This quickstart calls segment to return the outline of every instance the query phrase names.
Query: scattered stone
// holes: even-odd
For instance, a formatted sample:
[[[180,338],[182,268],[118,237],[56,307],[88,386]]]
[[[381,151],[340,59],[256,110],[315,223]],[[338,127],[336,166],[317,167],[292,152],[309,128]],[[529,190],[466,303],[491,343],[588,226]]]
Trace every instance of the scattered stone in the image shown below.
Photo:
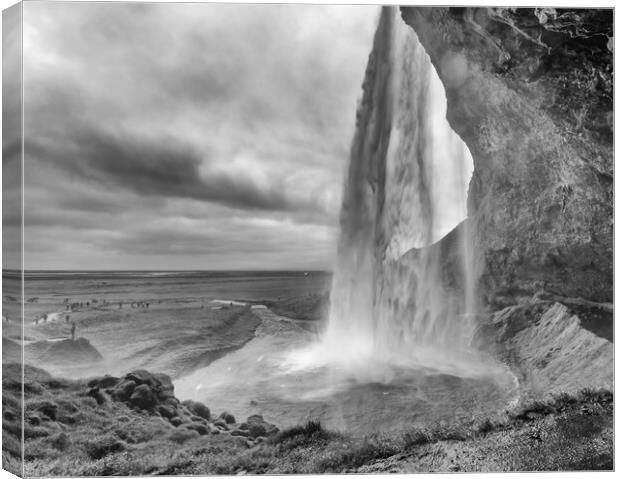
[[[187,429],[196,431],[197,432],[201,435],[207,435],[209,432],[207,425],[199,423],[188,423],[190,424],[185,424],[183,427]]]
[[[209,408],[200,402],[188,400],[181,403],[185,405],[190,412],[207,420],[211,420],[211,416]]]
[[[179,417],[177,416],[169,419],[169,422],[175,427],[177,427],[183,424],[183,420]]]
[[[208,421],[202,417],[200,416],[195,415],[191,415],[190,418],[191,422],[207,423]]]
[[[250,435],[248,431],[237,429],[238,430],[233,430],[231,433],[232,436],[236,436],[249,437],[249,435]]]
[[[235,417],[233,415],[226,411],[222,412],[218,418],[218,419],[222,419],[226,424],[233,424],[237,421],[235,421]]]
[[[264,425],[260,424],[250,424],[249,431],[249,436],[253,438],[266,435],[267,431]]]
[[[132,372],[131,372],[125,376],[125,379],[134,381],[138,385],[147,385],[151,387],[157,386],[161,384],[155,379],[154,375],[145,370],[137,370]]]
[[[113,393],[113,397],[118,400],[123,402],[128,401],[131,396],[136,386],[135,382],[131,380],[125,380],[119,384]]]
[[[262,415],[253,415],[247,418],[247,428],[251,437],[266,436],[270,436],[277,433],[280,430],[274,425],[269,423],[264,420]],[[242,429],[243,424],[239,427]]]
[[[229,428],[227,424],[224,421],[220,420],[216,420],[213,424],[218,427],[225,430],[229,430]]]
[[[168,419],[171,419],[178,415],[176,409],[168,405],[160,405],[156,408],[161,416]]]

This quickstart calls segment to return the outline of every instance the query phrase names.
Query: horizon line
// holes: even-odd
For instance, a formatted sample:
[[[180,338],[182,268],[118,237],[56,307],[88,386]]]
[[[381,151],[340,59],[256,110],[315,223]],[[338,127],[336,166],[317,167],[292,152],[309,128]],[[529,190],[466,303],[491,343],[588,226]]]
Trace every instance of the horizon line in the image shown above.
[[[26,269],[2,268],[2,271],[13,272],[90,272],[333,272],[329,269],[248,269]]]

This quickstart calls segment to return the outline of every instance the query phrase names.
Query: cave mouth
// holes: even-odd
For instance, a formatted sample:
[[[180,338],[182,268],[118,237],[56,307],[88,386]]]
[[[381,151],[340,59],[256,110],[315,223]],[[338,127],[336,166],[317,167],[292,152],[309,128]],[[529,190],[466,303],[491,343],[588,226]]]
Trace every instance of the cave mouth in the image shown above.
[[[383,8],[364,84],[364,97],[358,113],[358,126],[352,147],[341,212],[341,228],[337,263],[332,283],[329,319],[321,335],[312,334],[293,323],[264,318],[260,332],[248,345],[178,385],[184,396],[217,405],[218,398],[240,399],[233,409],[243,411],[251,401],[260,404],[265,416],[284,426],[318,418],[327,427],[365,434],[457,419],[456,411],[483,412],[503,410],[518,394],[518,382],[506,366],[470,347],[472,329],[467,301],[463,308],[442,285],[443,262],[427,247],[443,238],[467,217],[467,195],[474,162],[468,149],[446,120],[447,102],[444,86],[413,30],[403,23],[397,8]],[[405,255],[410,249],[423,247],[420,255]],[[465,286],[465,297],[475,297],[474,291]],[[210,388],[197,390],[195,385],[209,382]],[[465,279],[471,272],[464,261]],[[464,247],[462,257],[471,257]]]

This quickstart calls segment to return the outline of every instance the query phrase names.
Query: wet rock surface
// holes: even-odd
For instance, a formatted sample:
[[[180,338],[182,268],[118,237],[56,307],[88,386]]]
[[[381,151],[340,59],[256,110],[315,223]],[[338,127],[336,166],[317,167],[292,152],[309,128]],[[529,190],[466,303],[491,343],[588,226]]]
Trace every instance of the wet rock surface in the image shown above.
[[[415,30],[443,81],[448,101],[448,121],[468,146],[474,159],[475,169],[470,186],[468,210],[475,241],[479,248],[480,286],[487,303],[498,309],[515,303],[517,298],[542,292],[603,302],[612,301],[613,189],[612,101],[613,95],[612,34],[613,14],[611,9],[457,8],[431,8],[401,7],[402,19]]]

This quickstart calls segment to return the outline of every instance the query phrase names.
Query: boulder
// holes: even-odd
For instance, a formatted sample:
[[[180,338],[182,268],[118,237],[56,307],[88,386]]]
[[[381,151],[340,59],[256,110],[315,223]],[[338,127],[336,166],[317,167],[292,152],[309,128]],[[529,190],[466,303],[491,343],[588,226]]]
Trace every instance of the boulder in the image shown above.
[[[188,400],[182,402],[190,412],[198,416],[207,420],[211,420],[211,416],[209,408],[203,404],[196,401]]]
[[[156,398],[151,388],[146,384],[141,384],[135,388],[133,393],[129,399],[130,404],[140,409],[152,409],[156,404]]]
[[[167,374],[157,373],[152,375],[153,379],[159,387],[159,392],[168,392],[172,394],[172,397],[174,397],[174,386],[171,379]]]
[[[253,415],[247,418],[247,429],[250,437],[269,436],[276,433],[280,430],[274,425],[265,421],[262,415]]]
[[[156,380],[153,374],[145,370],[137,370],[132,372],[131,372],[125,376],[125,379],[134,381],[137,385],[141,385],[145,384],[151,387],[154,387],[160,383]]]
[[[228,412],[225,411],[221,413],[218,418],[219,419],[223,420],[226,424],[233,424],[236,422],[234,416]]]
[[[175,427],[179,427],[182,423],[183,425],[183,421],[180,417],[176,416],[169,419],[170,424],[171,424]]]
[[[193,430],[197,432],[201,435],[206,435],[209,433],[209,429],[207,425],[199,423],[192,422],[192,423],[185,424],[183,427],[190,430]]]
[[[115,389],[112,395],[114,399],[121,401],[128,401],[131,396],[136,388],[136,383],[132,380],[128,380],[126,379],[120,383]]]
[[[161,416],[165,418],[170,419],[178,415],[178,413],[176,409],[168,405],[160,405],[162,404],[158,405],[157,410]]]
[[[267,431],[266,427],[262,424],[250,424],[249,431],[249,436],[253,438],[266,435]]]

